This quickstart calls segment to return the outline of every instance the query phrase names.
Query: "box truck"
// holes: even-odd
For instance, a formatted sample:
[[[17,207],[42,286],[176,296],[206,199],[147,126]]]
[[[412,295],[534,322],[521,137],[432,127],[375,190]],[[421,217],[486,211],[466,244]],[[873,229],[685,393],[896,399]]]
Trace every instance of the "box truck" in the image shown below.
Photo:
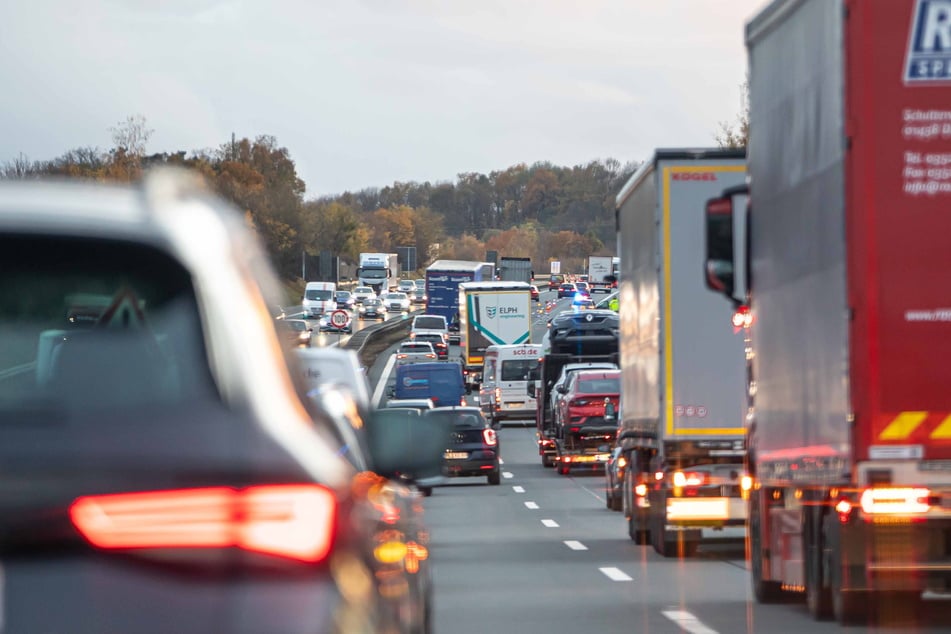
[[[772,2],[746,26],[746,40],[750,61],[750,208],[730,192],[707,203],[707,283],[741,307],[737,321],[749,335],[749,384],[738,393],[748,395],[749,463],[752,489],[749,501],[750,565],[754,595],[762,602],[776,601],[789,591],[804,592],[808,609],[817,619],[831,614],[843,623],[886,617],[893,606],[911,610],[926,590],[951,590],[951,328],[951,214],[951,38],[948,3],[919,0],[868,2],[816,0]]]
[[[484,277],[487,271],[485,263],[473,261],[449,260],[437,260],[428,267],[425,274],[426,294],[426,314],[440,315],[444,317],[449,326],[450,338],[450,343],[458,343],[460,339],[459,328],[459,309],[458,305],[459,297],[458,288],[461,283],[474,281],[491,280],[491,270],[488,277]]]
[[[522,282],[466,282],[459,285],[459,317],[462,361],[468,373],[470,383],[480,383],[485,350],[490,345],[506,345],[531,343],[532,305],[530,284]]]
[[[692,555],[704,538],[745,538],[746,505],[739,488],[744,471],[745,403],[741,393],[745,383],[744,336],[723,327],[731,321],[732,308],[705,288],[699,275],[704,258],[703,203],[724,188],[745,183],[744,150],[658,149],[624,185],[616,199],[621,251],[620,318],[621,396],[617,442],[629,466],[623,483],[622,504],[630,537],[639,543],[650,543],[663,557]]]
[[[531,258],[502,256],[498,270],[500,280],[507,281],[517,281],[531,284],[533,282],[534,272],[532,267]]]
[[[589,288],[591,292],[597,291],[610,292],[614,285],[615,280],[612,262],[614,258],[611,256],[589,256],[587,271]]]

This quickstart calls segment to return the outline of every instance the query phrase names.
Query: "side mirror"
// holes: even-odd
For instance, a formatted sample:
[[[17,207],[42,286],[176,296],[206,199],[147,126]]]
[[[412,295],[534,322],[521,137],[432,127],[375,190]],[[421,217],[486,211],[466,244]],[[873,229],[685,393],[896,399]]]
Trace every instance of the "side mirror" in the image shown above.
[[[561,384],[556,387],[556,391],[561,394],[563,394],[567,393],[567,387],[565,384]]]
[[[736,305],[746,303],[748,287],[747,250],[747,224],[749,220],[749,211],[748,207],[749,191],[746,185],[725,189],[720,197],[708,200],[705,207],[705,242],[706,249],[704,269],[704,278],[706,286],[713,291],[724,295]]]
[[[444,453],[449,444],[450,427],[445,425],[436,417],[421,416],[417,410],[394,409],[390,410],[377,410],[365,418],[367,444],[374,471],[384,477],[393,478],[400,477],[410,482],[441,475]]]
[[[537,389],[533,382],[532,384],[531,381],[527,386],[527,395],[533,398],[537,398]]]

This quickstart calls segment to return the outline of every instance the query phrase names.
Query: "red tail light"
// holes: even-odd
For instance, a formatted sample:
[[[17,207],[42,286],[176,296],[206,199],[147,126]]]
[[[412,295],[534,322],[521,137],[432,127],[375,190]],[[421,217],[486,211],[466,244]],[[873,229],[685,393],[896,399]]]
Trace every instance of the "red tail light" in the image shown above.
[[[482,433],[484,444],[488,446],[496,446],[498,441],[496,431],[489,428],[485,428]]]
[[[673,485],[676,487],[699,486],[706,484],[707,480],[707,474],[694,472],[683,472],[679,471],[674,473],[673,478]]]
[[[336,500],[332,492],[317,484],[259,486],[238,490],[225,487],[158,491],[83,497],[77,499],[70,508],[70,519],[82,535],[94,546],[107,549],[186,548],[219,548],[232,547],[309,562],[319,562],[327,556],[332,546],[336,516]]]

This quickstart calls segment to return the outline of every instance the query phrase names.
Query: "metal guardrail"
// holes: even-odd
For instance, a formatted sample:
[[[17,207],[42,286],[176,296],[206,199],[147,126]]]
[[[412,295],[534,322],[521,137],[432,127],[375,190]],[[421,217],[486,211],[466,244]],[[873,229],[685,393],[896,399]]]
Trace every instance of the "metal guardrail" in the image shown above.
[[[369,366],[363,358],[363,351],[370,341],[380,336],[391,334],[395,331],[400,329],[404,330],[408,333],[412,323],[412,318],[416,315],[424,313],[421,309],[407,313],[406,318],[390,319],[382,322],[362,329],[354,333],[344,345],[340,346],[346,349],[355,350],[359,358],[362,365]]]

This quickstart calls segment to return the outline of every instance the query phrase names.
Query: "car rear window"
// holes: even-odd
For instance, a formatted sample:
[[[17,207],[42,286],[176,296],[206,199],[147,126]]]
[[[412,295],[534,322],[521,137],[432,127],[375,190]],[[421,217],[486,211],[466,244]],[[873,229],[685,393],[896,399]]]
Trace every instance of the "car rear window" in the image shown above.
[[[446,329],[446,323],[444,319],[440,317],[424,316],[419,316],[415,318],[414,324],[414,328],[421,329],[431,329],[442,330]]]
[[[0,417],[31,411],[30,420],[41,420],[44,411],[57,420],[68,419],[71,413],[184,404],[197,399],[218,398],[207,361],[199,311],[189,274],[178,262],[154,247],[122,241],[36,236],[0,235],[0,380]]]
[[[474,410],[447,410],[433,409],[424,413],[425,416],[434,418],[446,424],[451,424],[457,428],[480,428],[485,427],[485,420],[480,413]]]
[[[617,377],[612,379],[604,379],[582,380],[578,380],[576,391],[583,394],[610,394],[619,393],[620,389],[620,382]]]
[[[439,334],[427,334],[417,333],[415,336],[416,340],[425,342],[436,343],[443,343],[444,341],[443,336]]]
[[[529,373],[538,367],[539,363],[537,359],[519,359],[515,360],[504,360],[501,365],[501,381],[519,381],[528,380]]]

